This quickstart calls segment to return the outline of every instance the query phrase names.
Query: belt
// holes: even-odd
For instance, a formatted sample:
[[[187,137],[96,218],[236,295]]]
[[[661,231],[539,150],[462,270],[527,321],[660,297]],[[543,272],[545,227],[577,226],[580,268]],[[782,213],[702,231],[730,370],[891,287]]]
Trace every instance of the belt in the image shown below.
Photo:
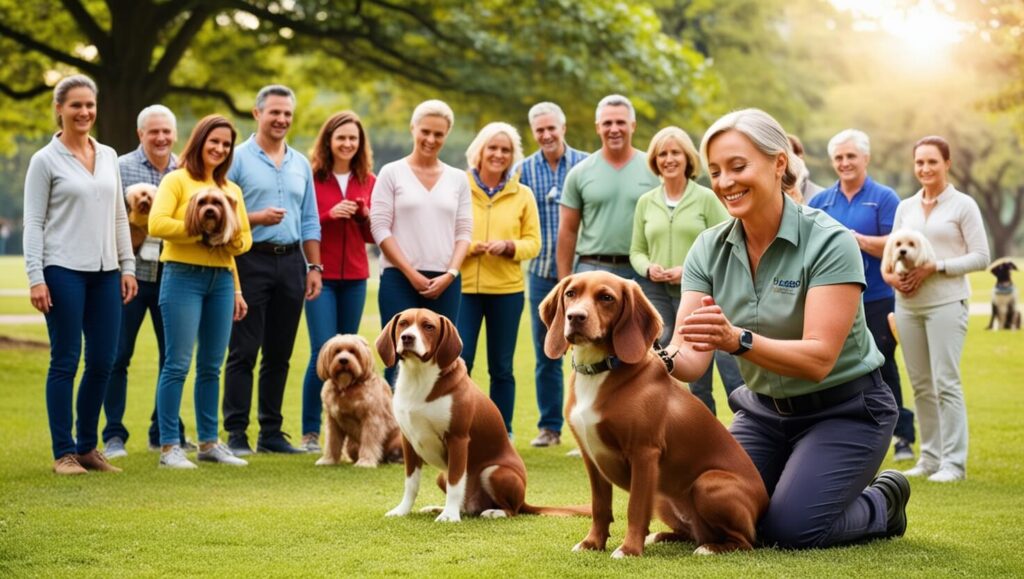
[[[287,255],[299,249],[300,243],[296,242],[291,244],[284,244],[284,245],[267,242],[253,242],[251,250],[261,253],[275,255]]]
[[[629,264],[629,255],[583,255],[578,258],[582,261],[592,261],[600,263],[616,265],[623,264]]]
[[[788,398],[775,398],[762,394],[757,394],[758,398],[764,405],[774,409],[779,415],[784,416],[807,414],[830,407],[846,401],[873,385],[882,383],[880,372],[876,369],[860,377],[842,384],[820,391]]]

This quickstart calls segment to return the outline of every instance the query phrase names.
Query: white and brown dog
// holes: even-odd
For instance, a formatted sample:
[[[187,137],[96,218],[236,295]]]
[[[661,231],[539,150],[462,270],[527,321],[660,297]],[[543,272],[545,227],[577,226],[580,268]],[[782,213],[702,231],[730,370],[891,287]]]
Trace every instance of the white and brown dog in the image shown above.
[[[936,259],[935,253],[930,242],[921,232],[911,229],[900,229],[890,233],[883,250],[881,265],[883,273],[895,273],[902,279],[911,271],[926,264],[934,263]]]
[[[403,498],[386,516],[405,516],[411,512],[420,487],[421,471],[425,463],[441,470],[437,483],[446,496],[444,507],[427,507],[424,512],[440,512],[436,520],[442,522],[458,522],[463,513],[491,518],[528,514],[581,515],[590,512],[585,508],[559,508],[531,506],[525,503],[526,471],[524,463],[511,444],[500,413],[495,405],[472,381],[460,356],[462,342],[453,323],[448,318],[426,309],[408,309],[394,316],[385,327],[376,342],[378,352],[387,366],[400,365],[394,396],[394,413],[402,433],[406,477]]]
[[[540,316],[548,328],[543,351],[552,359],[560,358],[573,344],[573,366],[565,415],[582,453],[591,484],[593,518],[589,533],[573,550],[605,550],[612,519],[612,485],[629,491],[627,534],[621,546],[612,554],[613,558],[642,555],[645,545],[665,541],[691,541],[697,544],[696,554],[709,554],[753,548],[756,523],[768,507],[768,497],[763,481],[747,453],[708,409],[679,382],[670,376],[665,363],[650,347],[662,331],[662,320],[636,283],[599,270],[563,278],[540,305]],[[672,530],[647,536],[653,512]]]
[[[322,457],[315,462],[317,466],[334,465],[355,460],[356,467],[374,468],[383,462],[397,463],[402,461],[401,434],[392,411],[392,394],[388,383],[375,372],[373,356],[368,342],[359,335],[348,334],[334,336],[323,345],[317,358],[317,374],[324,381],[321,396],[326,417],[326,425]]]
[[[1021,312],[1018,306],[1018,291],[1012,280],[1012,272],[1018,269],[1015,263],[1006,257],[995,261],[988,269],[995,276],[997,280],[992,292],[992,316],[988,326],[988,330],[1021,330]]]
[[[202,236],[206,244],[216,247],[230,243],[240,228],[239,220],[236,212],[237,202],[234,197],[215,187],[209,187],[195,193],[189,200],[186,210],[184,221],[187,233],[192,236]]]
[[[128,187],[125,191],[125,195],[133,252],[137,253],[148,235],[148,221],[157,190],[151,183],[137,183]]]

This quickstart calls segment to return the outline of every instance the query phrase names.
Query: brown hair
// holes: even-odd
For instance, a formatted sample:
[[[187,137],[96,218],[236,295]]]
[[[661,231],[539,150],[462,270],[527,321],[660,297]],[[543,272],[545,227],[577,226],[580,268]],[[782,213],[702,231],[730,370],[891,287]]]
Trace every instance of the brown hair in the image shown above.
[[[943,138],[939,136],[927,136],[918,140],[914,145],[912,150],[915,154],[918,147],[929,145],[935,146],[939,151],[944,161],[950,161],[950,147],[948,142]]]
[[[227,184],[226,175],[232,163],[237,133],[231,122],[223,116],[214,114],[202,118],[194,128],[181,154],[181,165],[194,180],[203,181],[206,177],[206,168],[204,164],[202,151],[206,141],[214,130],[220,128],[228,128],[231,133],[231,148],[226,159],[213,172],[213,179],[218,186],[223,187]]]
[[[62,105],[66,102],[68,93],[75,88],[85,88],[90,90],[94,96],[98,96],[98,90],[94,81],[90,78],[81,74],[76,74],[61,79],[54,88],[53,97],[52,101],[54,105]],[[54,111],[56,124],[59,128],[63,128],[61,116]]]
[[[796,135],[792,134],[787,134],[787,137],[795,154],[800,157],[803,157],[805,149],[800,139]]]
[[[331,176],[334,160],[331,148],[331,141],[333,133],[341,126],[350,123],[354,123],[358,129],[359,143],[356,152],[351,162],[350,168],[358,183],[365,183],[373,168],[373,152],[365,130],[358,115],[354,112],[346,110],[334,114],[325,121],[318,134],[310,151],[310,161],[315,179],[320,182],[325,182]]]

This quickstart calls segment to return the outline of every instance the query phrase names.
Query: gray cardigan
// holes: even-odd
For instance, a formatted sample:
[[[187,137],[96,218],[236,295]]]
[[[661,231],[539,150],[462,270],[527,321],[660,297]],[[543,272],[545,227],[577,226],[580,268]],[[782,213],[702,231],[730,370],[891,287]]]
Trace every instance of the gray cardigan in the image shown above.
[[[24,191],[24,229],[23,244],[26,267],[30,286],[45,283],[43,268],[54,265],[78,271],[107,271],[120,269],[123,274],[134,276],[135,267],[125,206],[121,192],[120,175],[116,152],[110,147],[100,144],[90,137],[96,152],[95,171],[91,174],[59,140],[59,132],[49,143],[32,156],[27,173]]]

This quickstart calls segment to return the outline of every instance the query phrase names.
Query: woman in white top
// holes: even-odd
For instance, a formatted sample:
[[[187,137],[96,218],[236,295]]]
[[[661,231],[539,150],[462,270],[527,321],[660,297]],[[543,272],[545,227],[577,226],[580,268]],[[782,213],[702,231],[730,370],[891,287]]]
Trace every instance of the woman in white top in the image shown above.
[[[54,104],[59,131],[49,144],[33,155],[26,176],[24,195],[24,251],[32,305],[46,316],[51,354],[46,383],[46,396],[55,472],[62,475],[83,474],[88,470],[119,472],[97,448],[99,415],[115,358],[123,303],[131,302],[137,291],[134,260],[116,152],[89,136],[96,120],[97,88],[90,78],[76,74],[60,81],[54,89]],[[74,382],[85,336],[85,365],[76,400],[73,404]],[[72,421],[76,422],[77,438],[72,435]]]
[[[409,156],[386,165],[381,169],[373,190],[370,216],[371,232],[383,255],[380,261],[381,275],[378,297],[382,325],[386,325],[394,315],[408,308],[428,308],[451,319],[453,323],[457,321],[461,294],[459,271],[468,249],[473,229],[471,193],[465,173],[441,161],[438,156],[453,125],[454,116],[450,107],[440,100],[428,100],[417,106],[412,115],[411,126],[414,148]],[[384,372],[390,384],[394,385],[395,367]]]
[[[921,139],[914,146],[915,175],[923,187],[916,194],[900,203],[895,214],[893,231],[903,228],[919,231],[927,237],[935,250],[936,262],[912,270],[903,280],[896,274],[883,274],[886,281],[897,290],[895,314],[907,372],[914,389],[916,411],[920,426],[921,452],[918,464],[904,473],[909,476],[926,476],[934,482],[949,482],[965,479],[968,441],[967,419],[960,374],[960,360],[968,324],[970,286],[965,274],[983,269],[989,264],[989,247],[980,211],[975,201],[949,184],[948,173],[951,165],[949,145],[943,138],[933,136]]]

